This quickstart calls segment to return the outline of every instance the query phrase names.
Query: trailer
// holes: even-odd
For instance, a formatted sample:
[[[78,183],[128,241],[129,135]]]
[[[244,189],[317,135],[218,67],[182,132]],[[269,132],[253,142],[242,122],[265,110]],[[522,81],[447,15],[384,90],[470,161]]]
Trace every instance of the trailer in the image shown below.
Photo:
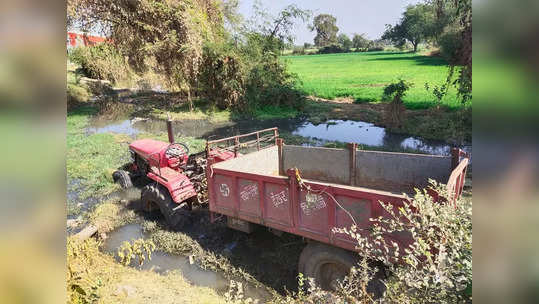
[[[324,289],[331,289],[336,279],[344,276],[356,260],[356,241],[346,235],[333,232],[333,228],[348,228],[354,224],[362,230],[371,227],[370,218],[390,216],[379,202],[389,203],[396,208],[403,206],[407,199],[406,194],[413,194],[415,188],[427,188],[429,178],[447,184],[448,189],[453,195],[453,203],[461,195],[469,159],[468,153],[453,148],[451,156],[443,156],[359,150],[357,144],[352,143],[343,149],[287,145],[279,138],[277,128],[252,133],[208,142],[206,148],[208,157],[206,173],[209,196],[209,207],[213,220],[217,214],[226,216],[228,227],[249,233],[258,225],[301,236],[310,241],[301,254],[298,270],[305,275],[314,278]],[[411,237],[406,231],[389,236],[403,248],[411,242]],[[238,150],[253,144],[257,147],[254,152],[243,154]],[[260,148],[260,138],[272,144]],[[233,142],[230,146],[217,147],[224,142]],[[222,153],[228,156],[225,160]]]

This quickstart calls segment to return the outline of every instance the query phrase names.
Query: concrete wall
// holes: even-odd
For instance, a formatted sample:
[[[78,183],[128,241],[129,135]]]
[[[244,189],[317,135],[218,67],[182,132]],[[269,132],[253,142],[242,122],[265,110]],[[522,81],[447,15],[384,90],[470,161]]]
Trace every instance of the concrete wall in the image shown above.
[[[428,185],[428,179],[431,178],[441,182],[446,183],[449,177],[451,170],[451,156],[440,156],[398,153],[370,151],[357,151],[356,158],[356,185],[360,186],[401,193],[412,193],[414,187],[422,188]]]
[[[284,170],[295,167],[299,168],[303,178],[342,184],[349,184],[350,177],[349,156],[348,150],[313,147],[293,146],[283,145],[283,156]]]
[[[247,154],[234,159],[215,164],[214,167],[242,172],[267,175],[278,175],[279,170],[278,149],[277,145],[265,149]]]

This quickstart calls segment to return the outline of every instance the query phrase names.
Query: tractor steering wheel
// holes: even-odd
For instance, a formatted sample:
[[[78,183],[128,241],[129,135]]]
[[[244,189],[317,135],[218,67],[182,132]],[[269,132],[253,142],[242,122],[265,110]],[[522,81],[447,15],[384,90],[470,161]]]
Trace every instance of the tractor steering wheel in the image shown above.
[[[187,158],[189,154],[189,149],[186,144],[180,143],[171,143],[167,148],[165,152],[166,157],[171,161],[177,164],[177,165],[181,165]]]

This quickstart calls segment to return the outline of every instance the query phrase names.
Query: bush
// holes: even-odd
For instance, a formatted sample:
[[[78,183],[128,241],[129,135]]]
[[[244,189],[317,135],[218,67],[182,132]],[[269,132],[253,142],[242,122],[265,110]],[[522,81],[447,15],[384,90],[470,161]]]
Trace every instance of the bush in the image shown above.
[[[402,207],[396,210],[390,204],[380,203],[390,217],[371,219],[373,226],[369,231],[353,227],[349,229],[336,229],[336,232],[348,234],[358,241],[358,249],[362,256],[383,262],[391,274],[385,282],[387,287],[382,303],[460,303],[471,301],[468,291],[472,283],[472,213],[471,202],[459,198],[454,206],[444,186],[431,181],[431,189],[437,191],[442,199],[437,201],[430,195],[428,190],[419,191]],[[398,244],[385,236],[406,233],[411,236],[411,243],[407,246]],[[369,266],[364,264],[358,266],[361,271],[352,274],[360,274]],[[371,303],[371,298],[363,293],[359,295]],[[379,245],[372,246],[373,241]],[[370,273],[375,271],[371,268]]]
[[[379,46],[375,46],[373,47],[369,47],[367,50],[367,52],[380,51],[384,51],[384,47]]]
[[[130,78],[130,71],[126,62],[114,46],[108,43],[103,43],[94,46],[84,47],[79,47],[72,50],[69,54],[70,60],[80,65],[85,75],[91,78],[111,81],[113,84]]]
[[[265,54],[263,59],[253,66],[249,73],[246,88],[246,96],[248,111],[253,111],[260,107],[273,106],[286,107],[296,109],[302,109],[306,101],[305,94],[295,88],[298,81],[297,76],[288,72],[285,63],[281,62],[275,54]]]
[[[222,45],[213,44],[204,46],[203,60],[200,69],[199,83],[200,85],[200,95],[208,99],[214,105],[220,109],[233,108],[241,108],[245,89],[245,68],[241,57],[237,55],[234,51]]]
[[[280,60],[276,52],[264,50],[267,46],[263,36],[255,34],[249,36],[245,44],[236,45],[232,43],[228,44],[205,45],[202,64],[200,68],[199,87],[201,95],[206,98],[214,105],[221,109],[234,108],[241,112],[254,113],[258,110],[269,107],[282,107],[295,110],[302,109],[306,99],[304,93],[295,89],[298,81],[297,76],[287,71],[286,63]]]
[[[440,52],[442,56],[449,62],[453,64],[461,64],[461,59],[459,53],[463,46],[463,43],[461,37],[461,33],[455,29],[450,28],[445,32],[443,33],[439,39]]]
[[[347,51],[339,45],[337,44],[333,44],[331,45],[330,45],[320,48],[318,51],[319,54],[324,54],[339,53],[343,53]]]
[[[402,99],[406,94],[406,93],[413,84],[402,79],[397,82],[392,83],[385,87],[384,90],[383,99],[387,101],[391,100],[386,111],[386,115],[385,119],[388,126],[392,128],[397,128],[401,127],[404,119],[405,109]]]

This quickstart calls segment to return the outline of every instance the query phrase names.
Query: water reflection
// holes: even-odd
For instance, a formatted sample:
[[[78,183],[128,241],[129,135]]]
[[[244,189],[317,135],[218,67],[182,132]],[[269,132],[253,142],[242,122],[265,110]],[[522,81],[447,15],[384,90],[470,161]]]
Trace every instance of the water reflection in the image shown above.
[[[281,119],[259,121],[255,120],[247,120],[230,122],[216,123],[206,120],[187,120],[174,122],[174,131],[176,136],[188,136],[206,139],[222,138],[272,127],[278,127],[280,131],[314,139],[314,145],[322,145],[330,141],[347,142],[353,142],[366,146],[382,148],[389,151],[414,151],[431,154],[442,155],[448,155],[452,146],[442,141],[432,140],[426,140],[404,134],[392,133],[383,128],[370,123],[359,121],[331,120],[318,124],[314,124],[303,118]],[[166,131],[166,124],[164,120],[144,119],[135,119],[104,123],[99,120],[94,121],[87,131],[89,133],[104,133],[109,132],[129,135],[133,138],[143,132],[156,134]],[[471,145],[459,146],[470,153]]]

